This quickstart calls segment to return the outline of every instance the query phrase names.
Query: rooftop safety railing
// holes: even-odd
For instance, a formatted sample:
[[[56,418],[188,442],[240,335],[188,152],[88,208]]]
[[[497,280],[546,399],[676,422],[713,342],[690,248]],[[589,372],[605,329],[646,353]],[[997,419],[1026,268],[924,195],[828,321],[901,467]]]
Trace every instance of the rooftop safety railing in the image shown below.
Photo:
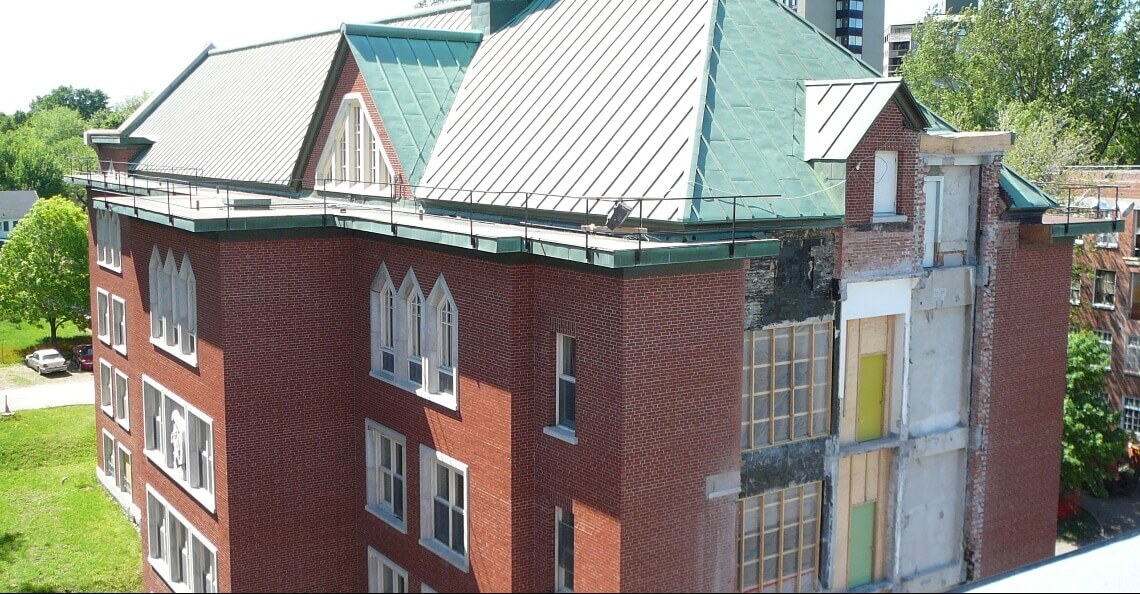
[[[646,197],[642,196],[574,196],[532,192],[488,192],[387,182],[373,184],[328,178],[317,180],[307,201],[285,189],[299,187],[299,179],[236,181],[201,179],[201,169],[179,168],[134,168],[126,162],[93,159],[73,160],[72,180],[85,180],[88,187],[102,193],[130,199],[132,208],[164,213],[173,221],[181,208],[223,215],[228,229],[234,212],[246,213],[258,210],[310,210],[320,213],[325,225],[329,216],[348,214],[348,209],[386,217],[394,236],[399,226],[410,226],[406,221],[397,222],[397,214],[413,214],[452,218],[467,222],[471,245],[477,246],[476,223],[501,222],[501,213],[489,212],[488,207],[505,207],[514,213],[508,224],[520,227],[525,244],[530,247],[532,230],[571,232],[583,236],[587,255],[592,248],[591,237],[603,236],[637,240],[638,257],[645,241],[655,241],[650,232],[651,225],[676,221],[654,217],[655,211],[665,205],[666,210],[696,208],[692,203],[722,209],[716,221],[715,240],[728,243],[729,256],[735,255],[738,241],[755,240],[754,231],[741,229],[743,223],[758,219],[757,213],[788,219],[805,218],[792,198],[773,195],[712,196],[697,198],[685,196]],[[257,204],[257,208],[242,204],[241,197],[278,195],[262,188],[281,187],[280,199]],[[800,215],[781,215],[763,204],[766,200],[784,202]],[[434,194],[449,196],[442,199],[424,198]],[[343,191],[346,186],[358,191]]]
[[[1118,186],[1099,184],[1064,184],[1056,187],[1065,191],[1065,199],[1059,206],[1047,210],[1048,214],[1061,215],[1065,217],[1065,232],[1068,233],[1070,224],[1076,219],[1112,220],[1114,232],[1120,222],[1119,190]],[[1088,203],[1095,200],[1095,204]]]

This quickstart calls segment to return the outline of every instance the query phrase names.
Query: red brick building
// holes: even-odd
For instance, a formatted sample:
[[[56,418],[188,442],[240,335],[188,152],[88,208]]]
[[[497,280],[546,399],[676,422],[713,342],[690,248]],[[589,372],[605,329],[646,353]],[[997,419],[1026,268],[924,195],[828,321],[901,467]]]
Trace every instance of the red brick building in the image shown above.
[[[1096,333],[1110,352],[1110,365],[1106,372],[1106,396],[1115,409],[1120,411],[1122,428],[1133,433],[1140,432],[1140,295],[1140,244],[1137,240],[1137,202],[1140,198],[1140,168],[1073,168],[1073,188],[1069,189],[1074,202],[1091,211],[1092,216],[1102,215],[1119,219],[1119,224],[1105,232],[1085,235],[1076,242],[1070,299],[1072,327]]]
[[[121,128],[87,133],[100,167],[71,176],[91,192],[93,304],[99,389],[100,477],[141,527],[147,590],[566,591],[940,590],[1049,556],[1053,547],[1071,236],[1045,218],[1054,202],[1000,164],[1009,133],[956,133],[914,101],[901,79],[882,79],[779,3],[766,0],[603,6],[582,0],[475,1],[369,25],[228,51],[208,50]],[[756,22],[776,23],[772,35],[754,35]]]

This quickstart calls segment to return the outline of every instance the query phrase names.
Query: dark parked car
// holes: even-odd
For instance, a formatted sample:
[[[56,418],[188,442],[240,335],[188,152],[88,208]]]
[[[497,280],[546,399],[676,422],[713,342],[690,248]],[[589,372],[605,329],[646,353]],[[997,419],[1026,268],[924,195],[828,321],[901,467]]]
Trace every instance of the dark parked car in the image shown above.
[[[91,344],[82,344],[74,346],[72,356],[73,360],[82,371],[93,371],[93,349]]]

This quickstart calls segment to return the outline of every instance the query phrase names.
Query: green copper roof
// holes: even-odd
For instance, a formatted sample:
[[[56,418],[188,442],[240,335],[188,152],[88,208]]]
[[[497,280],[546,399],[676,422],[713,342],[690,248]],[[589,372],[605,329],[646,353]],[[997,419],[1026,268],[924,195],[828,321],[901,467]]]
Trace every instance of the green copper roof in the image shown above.
[[[410,184],[419,182],[461,82],[481,39],[481,33],[414,29],[376,25],[344,25],[344,34]]]
[[[731,219],[732,200],[700,200],[704,197],[731,195],[753,196],[766,195],[780,198],[744,198],[745,208],[737,205],[737,218],[831,217],[843,215],[842,190],[829,191],[838,181],[822,179],[802,157],[805,97],[803,80],[847,79],[879,76],[832,39],[778,3],[770,0],[736,0],[717,3],[712,36],[707,89],[694,169],[693,206],[688,217],[690,222]]]
[[[1009,195],[1011,202],[1010,211],[1018,211],[1045,210],[1059,205],[1036,186],[1022,177],[1013,170],[1007,166],[1003,166],[1000,178],[1000,187]]]

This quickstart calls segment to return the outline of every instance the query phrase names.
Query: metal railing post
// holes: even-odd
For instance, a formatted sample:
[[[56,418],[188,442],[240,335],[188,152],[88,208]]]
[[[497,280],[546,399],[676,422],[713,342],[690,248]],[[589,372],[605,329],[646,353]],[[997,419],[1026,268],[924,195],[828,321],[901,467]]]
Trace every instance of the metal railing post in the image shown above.
[[[732,224],[732,235],[729,250],[729,256],[734,257],[735,253],[736,233],[737,211],[737,197],[733,195]]]
[[[476,241],[473,230],[473,215],[474,211],[473,206],[473,192],[469,192],[469,210],[468,214],[469,222],[469,235],[472,248],[476,247]]]

